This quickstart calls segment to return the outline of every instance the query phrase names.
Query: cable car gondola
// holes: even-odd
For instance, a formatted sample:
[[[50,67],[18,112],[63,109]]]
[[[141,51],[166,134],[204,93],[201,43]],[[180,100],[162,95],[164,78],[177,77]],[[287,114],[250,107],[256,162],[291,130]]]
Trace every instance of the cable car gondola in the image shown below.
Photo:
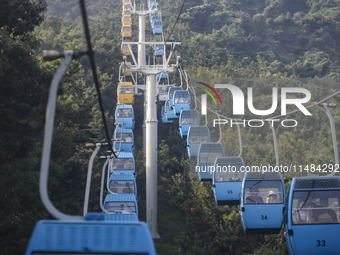
[[[126,129],[118,127],[118,128],[115,129],[113,136],[113,145],[116,151],[127,152],[134,152],[134,135],[132,130],[130,129]]]
[[[218,205],[238,205],[240,202],[240,197],[244,173],[240,167],[245,167],[244,161],[242,157],[221,157],[216,159],[214,166],[215,171],[213,174],[213,188],[215,200]]]
[[[117,89],[118,100],[118,104],[133,104],[134,102],[134,90],[132,82],[119,82]]]
[[[157,21],[161,21],[161,19],[158,12],[154,12],[156,13],[151,13],[150,16],[150,23],[153,23]]]
[[[177,115],[179,115],[181,111],[182,110],[186,110],[190,109],[190,95],[189,91],[185,90],[181,90],[183,91],[175,91],[173,97],[173,105],[174,113]]]
[[[121,32],[121,36],[127,38],[131,38],[132,34],[132,26],[130,25],[122,25]]]
[[[189,127],[194,126],[199,126],[200,122],[198,111],[193,109],[188,109],[190,110],[181,110],[179,120],[179,127],[181,138],[182,138],[186,137],[188,133]]]
[[[110,176],[108,187],[108,191],[112,194],[133,194],[137,197],[137,193],[135,177],[133,174],[122,174],[112,173]]]
[[[134,113],[132,105],[124,104],[122,105],[118,105],[116,106],[115,115],[116,123],[120,123],[120,127],[122,127],[126,129],[133,129],[135,124]]]
[[[122,18],[122,25],[125,26],[123,25],[128,26],[132,26],[132,20],[131,15],[123,15]]]
[[[243,180],[240,207],[240,213],[242,225],[245,233],[248,234],[270,234],[279,233],[281,229],[283,221],[283,213],[285,206],[285,192],[284,183],[280,172],[246,172]]]
[[[149,0],[148,3],[148,8],[151,10],[153,10],[157,8],[157,4],[155,0]]]
[[[155,21],[151,23],[154,36],[155,35],[160,35],[162,34],[163,26],[162,21],[158,20]]]
[[[169,105],[172,109],[174,103],[173,100],[174,92],[176,91],[183,90],[183,88],[181,87],[172,87],[170,88],[169,89],[168,95],[169,101]]]
[[[187,141],[187,149],[189,158],[193,157],[197,157],[198,152],[200,144],[203,143],[209,143],[211,142],[211,138],[209,128],[206,126],[190,126],[188,130]]]
[[[174,119],[178,118],[178,117],[174,112],[172,108],[171,106],[170,108],[170,101],[171,100],[165,102],[165,104],[164,109],[166,117],[167,120],[170,121]]]
[[[165,106],[162,106],[161,111],[161,113],[162,123],[167,124],[172,123],[175,121],[173,120],[168,119],[170,120],[168,120],[166,115]]]
[[[160,73],[158,73],[157,76],[157,80],[163,79],[167,79],[168,78],[168,74],[164,72]]]
[[[135,161],[133,153],[129,152],[119,152],[117,158],[114,158],[114,156],[111,160],[111,172],[117,174],[135,174],[136,170],[135,169]]]
[[[211,143],[201,143],[198,151],[196,171],[198,175],[200,181],[210,181],[212,180],[214,164],[217,157],[225,157],[225,154],[223,146],[221,143],[213,143],[209,142]]]
[[[127,44],[122,43],[121,46],[121,51],[124,56],[131,56],[131,53]]]
[[[128,3],[123,3],[123,9],[122,14],[125,15],[130,15],[132,14],[133,8],[131,2],[126,2]]]
[[[154,46],[154,53],[156,57],[159,56],[163,56],[164,54],[164,46],[161,44],[157,44],[155,45]]]
[[[135,214],[137,217],[138,220],[138,208],[136,199],[135,195],[131,194],[117,194],[119,195],[113,194],[107,194],[104,201],[103,206],[105,210],[104,213],[111,214]]]
[[[142,222],[121,222],[96,219],[97,220],[43,220],[38,222],[35,227],[25,254],[27,255],[48,254],[144,254],[155,255],[156,253],[152,238],[148,226]]]
[[[340,177],[330,177],[326,176],[322,177],[316,176],[314,177],[297,177],[292,180],[288,197],[287,207],[285,219],[285,236],[289,254],[328,254],[339,254],[340,217]]]

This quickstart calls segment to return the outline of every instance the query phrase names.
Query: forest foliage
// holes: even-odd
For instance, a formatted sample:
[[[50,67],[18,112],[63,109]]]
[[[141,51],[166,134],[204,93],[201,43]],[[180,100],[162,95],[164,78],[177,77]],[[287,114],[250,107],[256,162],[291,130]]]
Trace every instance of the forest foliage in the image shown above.
[[[255,103],[258,108],[266,108],[271,101],[271,88],[289,85],[308,86],[315,102],[339,89],[340,63],[340,0],[222,0],[218,1],[196,0],[187,0],[178,23],[170,37],[170,41],[180,41],[183,45],[175,52],[181,56],[183,68],[188,71],[190,86],[197,86],[196,81],[204,81],[210,84],[229,81],[243,88],[250,84],[256,89]],[[35,224],[40,219],[51,218],[40,201],[38,184],[45,111],[49,84],[61,61],[43,62],[40,52],[45,49],[86,49],[78,1],[50,0],[1,0],[0,19],[0,43],[1,119],[0,154],[1,160],[0,199],[2,207],[0,211],[0,238],[1,254],[23,254]],[[247,236],[243,234],[237,206],[215,206],[210,184],[200,183],[190,174],[192,162],[186,158],[186,141],[180,139],[177,123],[167,126],[159,123],[159,162],[159,232],[163,241],[157,244],[158,254],[287,254],[282,231],[279,235],[263,236],[259,235]],[[88,59],[84,57],[73,61],[64,78],[58,93],[57,116],[54,133],[49,184],[50,197],[58,209],[71,214],[82,214],[82,209],[87,165],[91,151],[83,146],[87,142],[104,141],[103,127]],[[119,63],[123,60],[120,50],[121,1],[102,0],[98,1],[86,1],[89,17],[89,23],[106,113],[111,134],[113,129]],[[298,164],[334,162],[332,143],[330,136],[329,121],[320,107],[313,107],[313,118],[307,118],[297,114],[291,117],[299,120],[299,129],[288,130],[281,127],[277,128],[281,164]],[[243,154],[246,164],[275,163],[272,135],[269,128],[257,129],[243,128],[241,132],[243,143]],[[136,121],[135,134],[138,190],[140,219],[145,221],[145,172],[142,145],[143,97],[138,97],[135,104]],[[164,38],[168,37],[181,6],[182,0],[167,1],[159,0],[164,28]],[[239,149],[236,128],[223,127],[222,141],[228,155],[236,155]],[[91,191],[90,211],[100,211],[98,202],[100,174],[102,162],[98,158]],[[338,106],[332,113],[335,117],[338,143],[340,139],[340,111]],[[138,19],[133,17],[133,40],[138,40]],[[159,40],[152,36],[150,25],[146,18],[147,40]],[[214,141],[218,140],[218,129],[212,129]],[[292,175],[284,175],[287,188]],[[227,94],[223,94],[224,103],[230,101]],[[329,102],[340,102],[339,95]]]

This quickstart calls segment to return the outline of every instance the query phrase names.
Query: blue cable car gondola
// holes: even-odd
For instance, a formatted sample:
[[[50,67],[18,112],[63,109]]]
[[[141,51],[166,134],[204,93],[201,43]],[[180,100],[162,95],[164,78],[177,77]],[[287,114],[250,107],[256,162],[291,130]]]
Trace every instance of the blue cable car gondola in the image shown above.
[[[164,72],[157,74],[157,80],[163,79],[167,79],[168,78],[168,74]]]
[[[138,218],[137,218],[136,214],[112,214],[94,213],[87,213],[86,217],[84,218],[87,220],[99,220],[108,221],[125,222],[139,222]]]
[[[210,181],[212,180],[214,163],[217,157],[225,157],[225,154],[223,146],[221,143],[201,143],[199,149],[197,159],[197,165],[195,170],[198,174],[199,180],[202,181]]]
[[[108,187],[108,191],[111,193],[118,194],[133,194],[137,197],[137,191],[135,177],[133,174],[122,174],[112,173],[110,176]]]
[[[163,26],[162,21],[158,20],[151,23],[152,24],[153,34],[156,35],[160,35],[162,34]]]
[[[154,12],[156,13],[151,13],[150,16],[150,23],[153,23],[157,21],[161,21],[161,19],[158,12]]]
[[[240,207],[240,215],[243,228],[246,234],[259,234],[257,233],[268,234],[279,233],[281,229],[283,221],[283,213],[285,206],[285,190],[283,180],[281,174],[278,172],[246,172],[242,185],[242,189]]]
[[[174,93],[173,100],[174,107],[173,105],[174,113],[177,115],[179,115],[181,111],[182,110],[186,110],[190,109],[190,95],[189,91],[183,90],[179,91],[175,91]]]
[[[164,46],[161,44],[157,44],[155,45],[154,46],[154,53],[156,57],[159,56],[163,56],[164,54]]]
[[[133,129],[134,127],[135,122],[134,115],[133,106],[129,104],[124,104],[122,105],[117,105],[115,112],[115,115],[116,123],[121,124],[119,125],[126,129]]]
[[[245,165],[242,157],[221,157],[216,159],[214,166],[215,171],[213,174],[213,188],[215,200],[218,205],[236,205],[240,203],[240,197],[244,172],[241,168],[246,166]]]
[[[199,126],[200,122],[198,111],[193,109],[188,109],[190,110],[183,110],[180,112],[179,123],[179,127],[181,138],[182,138],[186,137],[188,133],[189,127],[194,126]]]
[[[169,119],[168,121],[165,110],[165,106],[162,106],[161,111],[161,116],[163,125],[164,124],[173,123],[174,121],[175,120],[171,120]]]
[[[190,126],[188,130],[187,141],[187,149],[189,158],[193,157],[197,157],[198,152],[200,144],[203,143],[209,143],[211,142],[211,138],[209,128],[206,126]]]
[[[120,152],[116,158],[113,157],[111,160],[111,173],[122,174],[135,174],[135,161],[133,153],[129,152]]]
[[[157,4],[155,0],[149,0],[148,3],[148,7],[151,11],[152,10],[157,8]]]
[[[49,254],[144,254],[155,255],[156,253],[152,238],[148,226],[142,222],[116,222],[97,219],[95,220],[80,220],[76,221],[66,220],[47,220],[39,221],[36,225],[32,235],[27,249],[25,255]]]
[[[174,94],[175,91],[183,90],[183,88],[181,87],[170,87],[168,93],[169,103],[169,105],[172,109],[174,102],[173,100]]]
[[[176,115],[175,114],[172,108],[171,106],[170,108],[170,101],[166,101],[165,104],[164,109],[166,117],[167,120],[170,121],[179,117]]]
[[[104,213],[111,214],[134,214],[138,217],[138,208],[136,199],[135,195],[131,194],[117,194],[119,195],[113,194],[107,194],[104,201],[103,206],[106,211],[106,213],[104,210]]]
[[[118,127],[118,128],[115,129],[113,136],[113,145],[116,151],[129,152],[134,152],[134,138],[133,131],[130,129],[126,129]]]
[[[286,214],[285,219],[285,236],[289,254],[307,254],[311,255],[330,254],[339,254],[340,217],[340,177],[297,177],[292,180],[288,197]]]

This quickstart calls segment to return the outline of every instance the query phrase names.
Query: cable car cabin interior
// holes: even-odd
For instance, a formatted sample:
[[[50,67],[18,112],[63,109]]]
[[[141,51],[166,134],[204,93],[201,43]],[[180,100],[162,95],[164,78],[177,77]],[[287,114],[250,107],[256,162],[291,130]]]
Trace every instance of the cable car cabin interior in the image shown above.
[[[214,166],[215,171],[213,174],[213,188],[215,200],[218,205],[237,205],[240,203],[240,199],[242,184],[244,173],[242,167],[245,167],[244,161],[242,157],[221,157],[216,159]]]
[[[184,90],[182,91],[175,91],[174,94],[173,98],[174,102],[174,108],[173,106],[174,112],[177,116],[178,115],[180,114],[181,110],[186,110],[190,109],[190,95],[189,91]]]
[[[153,241],[148,226],[142,222],[123,222],[100,220],[44,220],[38,222],[35,227],[25,254],[27,255],[78,254],[141,254],[155,255],[156,253]]]
[[[111,162],[111,172],[115,174],[135,174],[135,162],[133,153],[125,152],[120,152],[117,158],[112,158],[110,164]]]
[[[190,126],[199,126],[200,124],[200,120],[199,115],[197,110],[191,109],[189,110],[183,110],[180,112],[179,123],[179,127],[181,138],[183,138],[187,136],[188,132]]]
[[[137,196],[135,177],[133,174],[120,174],[112,173],[109,180],[108,191],[112,194],[133,194]]]
[[[187,149],[189,158],[196,157],[197,157],[198,151],[201,143],[210,143],[211,141],[210,131],[208,127],[206,126],[190,126],[188,130],[187,141]]]
[[[113,145],[116,151],[125,152],[134,152],[134,137],[133,133],[131,129],[128,129],[116,128],[113,135]]]
[[[173,87],[169,88],[168,96],[170,105],[169,103],[169,105],[172,109],[173,105],[173,100],[174,92],[179,90],[183,90],[183,88],[181,87]]]
[[[163,56],[164,54],[164,46],[161,44],[157,44],[155,45],[154,46],[154,53],[156,57],[159,56]]]
[[[168,121],[165,110],[165,106],[162,106],[161,111],[162,123],[165,124],[173,123],[174,121],[175,120],[171,120],[169,119]]]
[[[199,180],[202,181],[212,181],[213,173],[212,169],[214,165],[216,158],[221,157],[225,157],[225,154],[223,146],[221,143],[201,143],[199,149],[197,159],[197,165],[195,170],[198,174]]]
[[[111,194],[107,194],[104,201],[103,206],[105,210],[104,213],[109,214],[136,214],[138,219],[138,208],[135,195],[131,194],[117,194],[119,195]]]
[[[242,188],[240,208],[240,215],[243,228],[246,234],[270,234],[279,233],[281,229],[283,221],[283,214],[285,206],[285,192],[283,180],[281,174],[278,172],[247,172],[244,177]]]
[[[132,26],[132,20],[131,15],[123,15],[122,18],[122,25],[125,26]]]
[[[117,90],[118,98],[118,104],[133,104],[134,102],[134,90],[132,82],[119,82]]]
[[[130,25],[123,25],[121,29],[121,36],[127,38],[131,38],[132,34],[132,26]]]
[[[135,124],[134,113],[132,105],[127,105],[123,104],[125,105],[118,105],[116,106],[115,115],[115,119],[117,124],[119,124],[119,126],[124,128],[127,129],[133,129]]]
[[[174,113],[174,112],[171,106],[170,105],[170,101],[171,100],[167,101],[166,100],[164,108],[166,116],[166,118],[168,121],[173,120],[179,117]]]
[[[122,43],[121,46],[121,51],[124,56],[131,56],[131,53],[127,44]]]
[[[340,177],[317,177],[297,177],[292,180],[288,197],[286,218],[285,219],[285,236],[289,254],[339,254],[340,216]]]

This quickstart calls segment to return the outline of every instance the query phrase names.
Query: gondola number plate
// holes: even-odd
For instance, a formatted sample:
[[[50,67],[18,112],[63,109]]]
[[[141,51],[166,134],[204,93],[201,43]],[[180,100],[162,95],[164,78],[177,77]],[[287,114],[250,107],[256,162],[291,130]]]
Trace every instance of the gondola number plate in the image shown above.
[[[268,220],[268,219],[267,215],[261,215],[260,219],[263,220]]]
[[[316,246],[319,247],[327,246],[326,245],[326,240],[317,240],[316,242]]]

